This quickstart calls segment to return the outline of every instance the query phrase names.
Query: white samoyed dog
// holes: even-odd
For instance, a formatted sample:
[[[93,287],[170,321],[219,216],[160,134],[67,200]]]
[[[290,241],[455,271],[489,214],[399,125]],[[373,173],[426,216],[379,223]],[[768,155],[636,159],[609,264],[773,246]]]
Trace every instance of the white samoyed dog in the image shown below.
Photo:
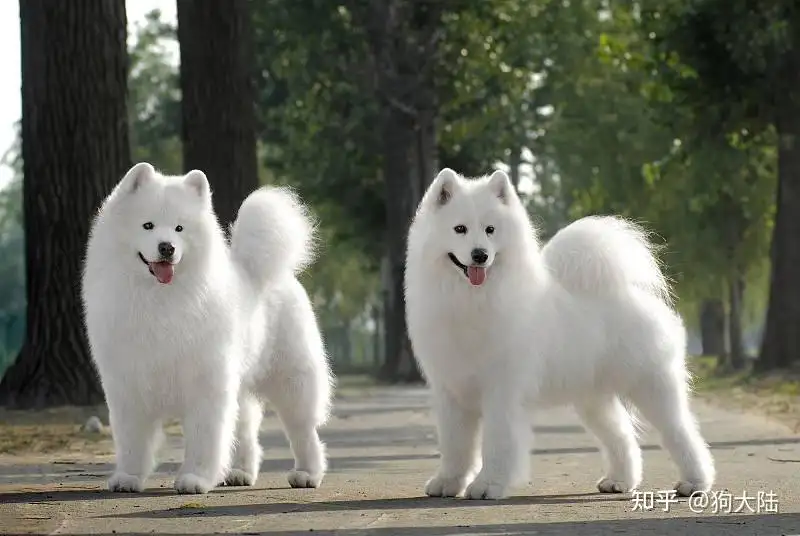
[[[632,408],[653,425],[681,473],[675,488],[680,497],[711,489],[715,476],[714,461],[690,409],[687,371],[685,367],[686,334],[681,320],[672,307],[669,288],[642,229],[615,217],[584,217],[561,230],[542,248],[534,228],[506,173],[499,171],[480,179],[468,179],[444,168],[426,192],[409,231],[406,273],[407,324],[414,351],[431,391],[441,457],[439,471],[426,483],[425,492],[431,496],[464,496],[473,500],[506,498],[511,488],[528,482],[532,410],[556,406],[574,406],[586,427],[598,438],[606,464],[605,474],[596,485],[601,492],[628,492],[639,486],[642,476],[642,460]]]
[[[321,336],[308,295],[294,275],[313,259],[314,223],[297,197],[287,188],[262,188],[249,195],[242,203],[228,243],[213,211],[210,186],[203,171],[194,170],[183,176],[164,176],[145,162],[134,165],[103,203],[91,227],[82,284],[88,338],[107,401],[116,454],[116,469],[108,484],[112,491],[140,492],[153,469],[165,419],[181,419],[185,441],[185,459],[173,486],[181,493],[205,493],[217,485],[253,485],[257,478],[262,454],[258,434],[267,399],[278,412],[296,462],[287,479],[293,487],[319,487],[326,469],[326,453],[317,431],[329,415],[333,382]]]

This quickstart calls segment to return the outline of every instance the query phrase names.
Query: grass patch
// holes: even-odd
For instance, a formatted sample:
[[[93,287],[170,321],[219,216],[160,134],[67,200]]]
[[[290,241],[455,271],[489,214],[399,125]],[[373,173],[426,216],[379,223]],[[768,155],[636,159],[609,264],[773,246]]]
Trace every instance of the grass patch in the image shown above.
[[[698,391],[712,391],[728,389],[736,386],[745,384],[750,373],[748,370],[735,372],[721,371],[717,365],[717,358],[708,356],[696,356],[690,358],[688,362],[688,367],[692,374],[693,388]]]
[[[14,410],[0,409],[0,454],[13,455],[32,455],[84,451],[99,454],[107,450],[106,441],[110,441],[111,437],[107,428],[98,433],[89,433],[82,430],[83,425],[89,417],[97,415],[105,423],[107,423],[107,411],[102,407],[62,407],[43,410]]]
[[[730,371],[720,370],[715,357],[703,356],[689,358],[689,369],[693,375],[693,384],[695,389],[699,391],[715,391],[728,389],[739,388],[756,393],[773,394],[782,394],[792,396],[800,396],[800,371],[794,370],[784,370],[758,374],[753,372],[750,368],[740,371]]]
[[[111,438],[107,432],[95,433],[82,432],[79,425],[60,424],[46,424],[44,425],[0,425],[0,454],[10,454],[14,455],[25,454],[34,455],[85,449],[91,445],[99,446],[100,443]]]
[[[795,431],[800,430],[800,370],[784,370],[758,374],[749,369],[735,372],[720,370],[714,357],[698,356],[689,359],[688,366],[693,375],[693,388],[698,395],[707,398],[724,407],[747,412],[754,412],[774,417],[788,425]]]
[[[380,385],[374,377],[368,374],[350,374],[337,377],[336,382],[335,395],[339,397],[358,396],[356,395],[367,393],[371,390],[376,388]]]

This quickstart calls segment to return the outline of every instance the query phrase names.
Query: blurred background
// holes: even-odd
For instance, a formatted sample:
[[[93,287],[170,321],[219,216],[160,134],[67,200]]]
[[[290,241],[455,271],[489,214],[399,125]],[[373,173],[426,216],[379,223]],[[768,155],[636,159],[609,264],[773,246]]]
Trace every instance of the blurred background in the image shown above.
[[[303,279],[316,308],[337,374],[362,373],[387,382],[420,381],[405,331],[402,279],[406,230],[422,193],[441,167],[449,166],[466,175],[484,175],[497,168],[508,171],[545,239],[572,220],[585,215],[619,213],[651,228],[690,332],[689,354],[710,358],[718,371],[752,373],[793,368],[800,360],[800,147],[794,142],[800,130],[800,7],[787,0],[758,4],[748,0],[673,0],[628,2],[609,0],[208,0],[82,0],[78,2],[23,0],[0,4],[0,71],[0,140],[4,150],[0,180],[0,401],[11,407],[98,403],[103,399],[83,335],[79,283],[86,237],[95,209],[132,163],[144,160],[173,175],[198,167],[209,174],[220,219],[228,224],[242,199],[259,184],[280,183],[296,187],[322,222],[319,260]]]

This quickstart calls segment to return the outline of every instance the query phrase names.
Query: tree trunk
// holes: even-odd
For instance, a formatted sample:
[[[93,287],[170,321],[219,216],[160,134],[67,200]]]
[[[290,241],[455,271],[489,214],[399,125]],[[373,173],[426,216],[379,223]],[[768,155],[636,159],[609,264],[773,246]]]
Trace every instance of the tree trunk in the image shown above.
[[[513,148],[510,155],[509,164],[510,169],[509,172],[510,178],[515,190],[519,191],[520,174],[521,156],[521,150],[518,148]]]
[[[436,120],[435,106],[436,98],[432,91],[423,96],[425,103],[417,118],[416,130],[417,138],[417,149],[414,154],[416,158],[417,180],[419,187],[414,194],[414,203],[408,216],[409,226],[416,210],[417,206],[436,175],[438,164],[437,154]],[[414,383],[422,381],[422,374],[413,353],[409,352],[403,356],[407,359],[405,376],[406,381]],[[403,300],[403,315],[405,318],[405,294]],[[405,246],[403,252],[403,263],[405,266]]]
[[[208,1],[194,0],[177,0],[178,37],[180,44],[180,74],[182,97],[182,129],[184,170],[201,169],[207,174],[214,194],[214,205],[217,216],[226,229],[235,218],[241,203],[248,194],[258,187],[254,80],[252,74],[252,33],[247,0]]]
[[[725,310],[723,302],[718,299],[709,299],[702,302],[700,313],[700,329],[702,352],[704,356],[716,356],[723,359],[726,354],[725,337]]]
[[[375,304],[372,308],[372,313],[374,328],[375,329],[372,342],[372,366],[375,370],[379,367],[382,346],[381,335],[381,311],[379,305]]]
[[[12,407],[37,407],[67,404],[82,405],[101,403],[104,398],[94,369],[84,331],[80,286],[84,250],[92,218],[100,203],[130,166],[130,154],[126,103],[127,87],[126,13],[124,0],[82,0],[78,2],[55,2],[48,0],[20,0],[22,89],[22,150],[24,177],[23,204],[26,239],[27,326],[24,343],[17,361],[7,372],[0,386],[0,402]]]
[[[442,3],[415,3],[396,0],[373,0],[367,3],[353,2],[355,17],[366,31],[371,54],[374,85],[373,90],[381,106],[382,172],[385,183],[387,276],[385,280],[385,357],[379,375],[383,380],[396,381],[402,379],[413,381],[421,378],[407,333],[404,287],[405,257],[408,228],[424,191],[433,179],[437,163],[436,126],[437,106],[434,79],[443,8]]]
[[[737,273],[729,282],[728,336],[729,342],[728,346],[729,350],[728,364],[731,369],[736,370],[740,370],[744,368],[746,362],[746,358],[744,346],[742,326],[743,301],[745,285],[745,281],[742,275]]]
[[[351,336],[351,327],[349,322],[345,322],[340,326],[339,330],[341,334],[341,363],[345,366],[347,370],[351,370],[353,365],[353,348]]]
[[[401,112],[390,113],[384,128],[384,173],[387,194],[387,242],[389,265],[389,300],[386,304],[386,358],[381,373],[382,379],[417,382],[422,380],[407,333],[404,287],[405,257],[408,228],[423,194],[435,175],[436,160],[436,142],[433,113],[420,113],[416,121]]]
[[[383,170],[386,192],[386,208],[387,218],[386,241],[388,268],[385,309],[385,358],[380,374],[381,379],[388,381],[396,381],[402,364],[414,359],[410,342],[407,333],[404,292],[405,254],[408,227],[416,204],[414,182],[414,155],[417,151],[414,127],[412,120],[400,111],[389,110],[383,121]]]
[[[742,249],[746,226],[746,216],[742,211],[740,202],[728,194],[723,194],[720,200],[720,207],[724,216],[725,224],[723,241],[728,254],[730,267],[729,273],[726,279],[728,289],[727,336],[727,347],[728,351],[725,359],[720,362],[721,368],[728,371],[742,369],[745,365],[742,326],[742,316],[745,276],[741,261]],[[751,180],[756,176],[745,167],[746,180]]]
[[[755,368],[760,371],[785,367],[795,360],[800,359],[800,330],[796,328],[800,323],[800,280],[797,276],[797,268],[800,264],[800,242],[797,238],[800,234],[800,105],[794,97],[800,87],[800,48],[793,46],[784,70],[786,87],[778,88],[778,111],[776,115],[776,128],[778,136],[778,181],[775,222],[771,256],[772,263],[770,289],[765,328],[759,359],[755,362]]]

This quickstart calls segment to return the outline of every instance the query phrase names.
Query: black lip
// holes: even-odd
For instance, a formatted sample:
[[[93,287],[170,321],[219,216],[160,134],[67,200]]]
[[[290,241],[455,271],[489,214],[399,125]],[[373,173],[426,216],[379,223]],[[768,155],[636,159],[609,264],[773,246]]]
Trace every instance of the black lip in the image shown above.
[[[451,252],[447,254],[453,264],[463,271],[465,277],[468,277],[468,267],[460,262],[455,255]]]
[[[141,261],[147,266],[149,271],[151,275],[155,275],[154,271],[152,269],[150,264],[141,253],[142,252],[138,252],[138,255]]]

